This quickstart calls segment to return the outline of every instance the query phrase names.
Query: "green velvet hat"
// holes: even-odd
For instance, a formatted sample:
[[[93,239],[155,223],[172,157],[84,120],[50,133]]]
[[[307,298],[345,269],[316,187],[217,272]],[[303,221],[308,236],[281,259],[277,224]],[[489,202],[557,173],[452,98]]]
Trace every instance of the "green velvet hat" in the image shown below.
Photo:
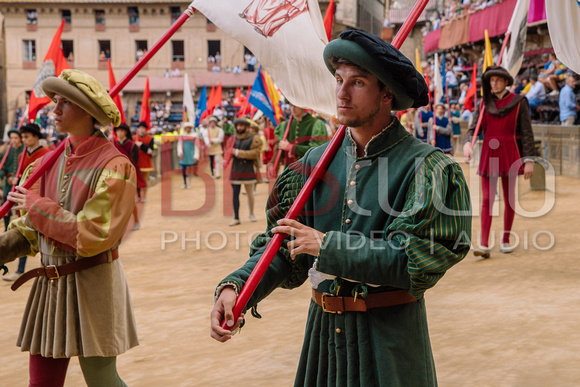
[[[341,58],[349,61],[368,71],[386,85],[394,94],[392,105],[392,110],[405,110],[412,107],[419,107],[428,104],[428,88],[422,75],[418,73],[411,61],[390,44],[371,34],[356,30],[348,30],[341,33],[340,38],[332,41],[326,46],[323,55],[327,67],[334,76],[335,70],[331,62],[333,58]]]

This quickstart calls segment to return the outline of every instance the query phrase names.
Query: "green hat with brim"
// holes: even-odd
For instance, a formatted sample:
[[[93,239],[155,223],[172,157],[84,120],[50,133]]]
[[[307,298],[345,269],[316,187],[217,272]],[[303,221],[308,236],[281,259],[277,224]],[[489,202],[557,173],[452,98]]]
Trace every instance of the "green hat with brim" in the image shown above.
[[[94,78],[87,74],[77,70],[63,70],[59,77],[50,77],[44,80],[41,86],[44,91],[49,98],[54,99],[54,95],[58,94],[66,98],[80,107],[97,120],[101,125],[105,126],[112,123],[115,127],[119,125],[121,118],[119,110],[103,86]]]
[[[234,121],[234,125],[240,124],[244,125],[251,126],[251,123],[249,119],[247,118],[239,118]]]
[[[428,90],[423,77],[417,72],[412,63],[394,47],[375,36],[362,31],[349,30],[341,33],[340,38],[332,41],[325,47],[323,55],[325,63],[330,72],[334,75],[335,70],[331,62],[333,57],[345,59],[366,70],[376,77],[390,89],[394,95],[391,110],[405,110],[409,108],[423,106],[428,103]]]
[[[21,136],[21,134],[19,130],[17,129],[11,129],[7,132],[7,136],[10,136],[10,134],[14,133],[18,135],[20,138]]]

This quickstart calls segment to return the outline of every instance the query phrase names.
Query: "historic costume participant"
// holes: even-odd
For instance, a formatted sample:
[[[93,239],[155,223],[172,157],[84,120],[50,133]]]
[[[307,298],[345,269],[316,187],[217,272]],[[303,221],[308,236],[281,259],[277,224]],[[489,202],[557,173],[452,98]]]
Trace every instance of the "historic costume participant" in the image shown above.
[[[39,140],[43,137],[39,126],[35,124],[28,124],[21,127],[20,132],[22,138],[22,142],[25,147],[25,151],[20,154],[18,159],[19,171],[20,175],[16,175],[16,179],[12,183],[17,184],[22,174],[26,169],[30,165],[35,161],[50,151],[39,144]],[[4,276],[3,279],[9,281],[13,281],[20,277],[24,273],[26,265],[27,257],[25,256],[19,258],[18,269],[10,275]]]
[[[139,149],[131,139],[131,128],[126,124],[122,122],[119,126],[114,128],[114,130],[117,136],[117,140],[113,143],[120,152],[129,158],[136,170],[137,186],[138,189],[145,188],[147,185],[138,167],[139,153],[140,153]],[[136,205],[133,211],[134,225],[133,230],[136,230],[140,228],[138,207]],[[138,196],[136,196],[136,201],[140,200]]]
[[[138,164],[145,183],[145,187],[139,189],[139,195],[142,203],[146,201],[146,192],[149,180],[149,173],[155,170],[154,169],[152,161],[152,157],[154,146],[154,138],[148,132],[148,127],[146,122],[139,122],[137,129],[137,133],[133,136],[133,140],[139,149],[139,160]]]
[[[12,189],[13,185],[16,183],[17,179],[16,175],[18,171],[18,162],[20,154],[24,151],[25,147],[22,143],[22,138],[19,130],[15,129],[8,130],[8,136],[10,140],[10,148],[0,155],[0,158],[3,162],[0,172],[0,178],[5,178],[5,183],[3,189],[3,202],[5,202],[8,194]],[[11,217],[11,212],[10,210],[4,218],[5,228],[7,228]]]
[[[279,139],[278,147],[285,151],[285,163],[288,165],[304,156],[309,149],[324,144],[328,139],[328,133],[325,125],[323,121],[314,117],[304,109],[290,104],[291,113],[293,117],[288,134],[287,139],[283,139],[286,129],[288,121],[282,122],[275,130],[275,136]]]
[[[223,154],[223,150],[224,132],[222,128],[217,125],[218,120],[216,116],[209,117],[209,122],[208,127],[206,132],[207,136],[207,144],[209,148],[209,153],[210,167],[212,178],[220,179],[220,170],[222,165],[221,158]]]
[[[453,154],[453,149],[451,143],[452,124],[448,117],[445,116],[446,108],[443,103],[436,104],[436,113],[433,118],[429,120],[429,126],[428,137],[432,145],[442,150],[446,154]]]
[[[22,163],[22,172],[35,161],[50,151],[41,145],[40,144],[39,140],[43,137],[39,126],[35,124],[28,124],[21,127],[20,131],[22,138],[22,143],[26,146],[26,151],[19,155],[19,163]],[[23,176],[17,176],[17,179],[21,178]]]
[[[482,233],[480,243],[481,247],[474,250],[474,255],[490,258],[489,235],[491,226],[493,205],[497,188],[498,177],[501,177],[505,205],[504,218],[504,232],[501,240],[500,249],[501,253],[511,253],[516,245],[510,245],[510,236],[515,214],[515,188],[518,174],[524,174],[525,179],[531,178],[533,173],[534,139],[529,111],[528,100],[521,95],[516,95],[506,89],[514,82],[511,76],[504,68],[497,66],[489,66],[483,76],[482,81],[484,109],[481,130],[484,136],[478,172],[481,177],[482,187],[482,199],[481,222]],[[480,114],[477,110],[468,131],[464,148],[464,154],[469,161],[472,153],[471,140]]]
[[[259,159],[262,142],[259,135],[251,129],[252,121],[246,118],[239,118],[234,121],[235,131],[234,143],[230,157],[233,161],[230,177],[233,191],[233,203],[234,219],[230,222],[229,226],[235,226],[240,224],[239,211],[240,204],[239,197],[242,185],[244,186],[248,199],[249,215],[250,221],[254,222],[258,221],[254,214],[254,184],[258,182],[258,173],[255,162]]]
[[[193,132],[193,124],[186,121],[183,125],[183,132],[179,137],[177,151],[180,166],[181,166],[184,183],[181,187],[181,189],[190,189],[191,187],[190,183],[191,177],[187,175],[187,170],[197,165],[200,156],[199,147],[196,143],[197,137],[196,133]]]
[[[24,215],[11,223],[11,229],[0,236],[0,264],[24,254],[33,255],[40,251],[42,266],[23,274],[13,285],[14,290],[26,281],[35,278],[25,310],[17,343],[21,350],[30,352],[30,386],[63,386],[70,357],[77,356],[88,386],[124,386],[116,370],[116,356],[137,345],[138,341],[129,292],[123,268],[118,257],[118,245],[133,210],[135,191],[135,168],[95,126],[96,122],[102,125],[119,124],[120,113],[102,85],[89,75],[75,70],[64,70],[59,78],[49,77],[42,84],[43,91],[56,103],[54,109],[56,128],[61,133],[68,133],[65,150],[59,159],[30,190],[18,186],[15,192],[9,194],[8,199],[18,204],[14,209],[27,211]],[[25,172],[23,179],[42,163],[40,158]]]
[[[428,141],[429,121],[433,119],[434,116],[431,110],[431,106],[428,104],[418,108],[415,120],[415,137],[423,142],[427,143]]]
[[[330,71],[335,75],[339,122],[349,127],[342,145],[297,221],[283,219],[326,146],[310,149],[300,161],[288,167],[280,176],[269,198],[267,212],[268,230],[254,240],[249,261],[239,270],[226,277],[216,289],[216,302],[211,315],[211,336],[222,343],[232,338],[232,333],[219,327],[223,317],[234,330],[243,320],[233,321],[232,309],[237,296],[274,233],[293,235],[279,251],[247,306],[253,307],[277,287],[292,288],[299,286],[310,277],[312,295],[302,353],[295,381],[295,386],[338,385],[382,386],[424,386],[437,384],[427,327],[424,292],[436,284],[446,271],[463,258],[469,250],[471,224],[469,192],[460,167],[439,150],[416,139],[405,130],[391,112],[428,104],[427,86],[411,62],[392,46],[375,36],[359,31],[346,31],[325,47],[324,58]]]

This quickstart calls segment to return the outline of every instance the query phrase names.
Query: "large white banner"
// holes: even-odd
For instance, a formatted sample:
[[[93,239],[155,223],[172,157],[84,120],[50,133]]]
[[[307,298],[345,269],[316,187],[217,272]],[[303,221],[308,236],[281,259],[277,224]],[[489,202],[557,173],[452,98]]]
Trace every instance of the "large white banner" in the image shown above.
[[[327,40],[317,0],[288,0],[283,2],[278,0],[194,0],[191,4],[208,18],[218,27],[250,49],[288,100],[298,106],[312,109],[326,116],[336,115],[335,79],[325,66],[322,54]]]
[[[518,0],[515,7],[507,32],[511,34],[503,56],[501,66],[505,68],[513,78],[517,75],[521,67],[523,59],[526,39],[528,14],[530,5],[530,0]]]
[[[444,86],[442,81],[441,68],[439,58],[439,54],[435,54],[434,71],[434,85],[435,89],[434,98],[434,103],[433,110],[435,109],[435,105],[441,102],[444,95]]]
[[[547,19],[550,36],[555,52],[557,58],[576,73],[580,73],[580,2],[577,0],[546,0],[546,9]]]
[[[184,122],[188,122],[195,125],[195,108],[190,86],[187,73],[185,73],[184,76],[183,104],[183,110],[185,114],[182,120]]]

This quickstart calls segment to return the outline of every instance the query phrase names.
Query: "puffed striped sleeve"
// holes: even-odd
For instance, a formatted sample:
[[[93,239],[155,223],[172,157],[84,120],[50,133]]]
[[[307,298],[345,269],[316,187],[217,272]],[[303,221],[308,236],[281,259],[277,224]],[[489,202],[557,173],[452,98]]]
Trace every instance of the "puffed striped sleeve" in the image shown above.
[[[460,166],[441,152],[435,152],[426,158],[425,163],[408,190],[403,213],[387,228],[388,233],[398,231],[393,238],[403,245],[408,259],[407,267],[410,278],[410,294],[417,298],[421,297],[426,290],[434,286],[447,270],[462,260],[470,250],[471,228],[471,203],[468,188]]]

